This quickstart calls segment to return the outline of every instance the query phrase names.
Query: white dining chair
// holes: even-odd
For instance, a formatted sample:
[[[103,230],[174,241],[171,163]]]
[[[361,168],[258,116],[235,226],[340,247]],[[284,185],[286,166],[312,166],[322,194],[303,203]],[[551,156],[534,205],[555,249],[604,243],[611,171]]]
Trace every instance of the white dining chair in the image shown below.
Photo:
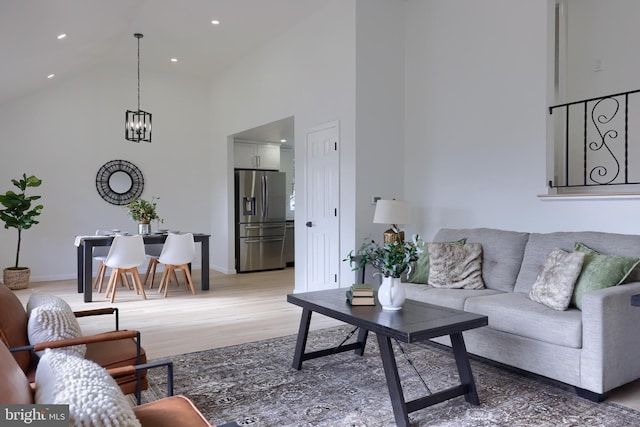
[[[150,290],[154,285],[156,269],[158,264],[158,259],[162,251],[163,244],[150,244],[145,246],[145,251],[148,262],[146,271],[145,276],[143,282],[143,286],[146,286],[149,276],[151,276],[151,282],[149,288]]]
[[[107,267],[104,263],[111,247],[107,246],[97,246],[93,248],[92,259],[99,262],[98,270],[93,284],[93,288],[98,290],[99,294],[102,292],[105,275],[106,275]],[[119,277],[121,284],[131,290],[131,287],[125,274]],[[95,233],[96,236],[107,236],[111,234],[111,232],[98,229]]]
[[[93,248],[92,252],[92,256],[93,260],[98,261],[99,264],[95,280],[94,279],[93,288],[98,290],[98,292],[102,292],[103,284],[104,279],[107,267],[104,263],[108,254],[110,248],[107,246],[98,246]],[[101,236],[109,234],[102,230],[98,229],[95,233],[96,236]]]
[[[177,278],[175,274],[175,270],[183,270],[185,278],[185,283],[190,289],[192,294],[195,294],[195,289],[193,283],[189,265],[195,257],[196,253],[194,239],[192,232],[183,234],[169,234],[166,240],[162,251],[157,261],[164,265],[164,270],[162,275],[158,292],[164,291],[164,296],[167,296],[172,276]]]
[[[97,246],[93,248],[92,259],[99,262],[98,270],[93,284],[93,288],[98,290],[99,294],[102,292],[105,275],[106,275],[107,267],[104,263],[111,247],[107,246]],[[126,286],[130,291],[131,286],[125,273],[118,277],[122,286]],[[98,229],[95,234],[97,236],[108,236],[112,234],[111,232]]]
[[[138,271],[138,266],[145,264],[146,258],[143,236],[139,235],[134,236],[115,236],[104,264],[108,267],[112,268],[110,279],[107,286],[106,297],[111,299],[112,304],[115,299],[117,279],[120,274],[130,273],[132,277],[133,287],[137,294],[141,294],[145,300],[146,296]]]

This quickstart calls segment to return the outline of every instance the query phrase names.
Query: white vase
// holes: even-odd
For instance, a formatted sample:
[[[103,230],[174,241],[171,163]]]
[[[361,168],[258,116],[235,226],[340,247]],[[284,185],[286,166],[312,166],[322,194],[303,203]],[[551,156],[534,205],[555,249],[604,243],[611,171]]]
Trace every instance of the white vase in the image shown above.
[[[406,297],[405,291],[400,278],[384,277],[381,285],[378,290],[378,299],[384,310],[396,311],[401,309]]]

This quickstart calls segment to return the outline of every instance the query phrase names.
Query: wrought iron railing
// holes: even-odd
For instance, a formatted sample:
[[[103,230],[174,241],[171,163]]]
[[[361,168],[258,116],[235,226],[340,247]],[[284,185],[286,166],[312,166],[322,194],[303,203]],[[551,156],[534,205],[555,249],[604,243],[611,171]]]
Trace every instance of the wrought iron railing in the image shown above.
[[[629,97],[640,92],[640,89],[631,91],[557,105],[549,107],[549,113],[554,116],[554,132],[556,139],[560,138],[560,143],[556,142],[554,177],[548,184],[550,188],[587,187],[596,186],[631,185],[640,184],[640,120],[630,121],[633,111],[640,111],[640,97]]]

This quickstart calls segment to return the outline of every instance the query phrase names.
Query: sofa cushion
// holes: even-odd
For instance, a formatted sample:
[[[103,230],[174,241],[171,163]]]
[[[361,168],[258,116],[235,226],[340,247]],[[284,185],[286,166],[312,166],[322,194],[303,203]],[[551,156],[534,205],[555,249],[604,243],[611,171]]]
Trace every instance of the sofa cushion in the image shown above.
[[[423,249],[416,262],[412,266],[411,272],[407,276],[407,282],[413,283],[428,284],[428,279],[430,266],[428,246],[429,244],[425,242]],[[461,239],[454,242],[447,242],[451,244],[461,245],[465,243],[467,239]]]
[[[0,338],[8,348],[25,346],[29,345],[27,330],[28,317],[22,304],[13,291],[9,289],[6,285],[0,284]],[[12,353],[24,373],[28,372],[31,361],[31,353],[26,351]]]
[[[33,403],[33,394],[28,380],[24,372],[20,367],[6,346],[0,343],[0,385],[0,401],[3,405],[10,404],[14,404],[25,405]]]
[[[509,292],[488,296],[480,296],[467,299],[464,306],[465,311],[488,316],[489,320],[488,326],[493,329],[565,347],[582,348],[582,314],[580,310],[573,308],[563,311],[554,310],[531,300],[527,294],[517,292],[513,293]]]
[[[481,289],[486,288],[482,279],[482,246],[478,243],[471,243],[459,245],[454,245],[447,243],[431,243],[428,248],[430,261],[430,268],[428,282],[429,285],[439,288],[462,289]]]
[[[200,412],[189,399],[181,395],[177,395],[150,402],[133,408],[135,415],[143,426],[163,426],[198,427],[212,427]]]
[[[581,272],[582,267],[585,254],[581,252],[567,252],[561,249],[555,249],[549,254],[541,271],[532,287],[529,296],[533,301],[543,304],[555,310],[567,310],[572,297],[576,281]]]
[[[640,262],[640,258],[634,257],[613,256],[602,254],[593,250],[579,242],[575,242],[576,253],[585,253],[585,258],[583,268],[575,286],[571,303],[581,309],[582,307],[582,297],[584,293],[621,284]]]
[[[433,239],[434,242],[448,242],[466,238],[468,243],[480,243],[483,249],[482,270],[483,280],[487,288],[507,292],[512,292],[519,271],[528,237],[528,233],[485,228],[457,229],[445,229],[438,230]]]
[[[70,425],[121,426],[141,426],[137,419],[129,402],[116,383],[106,370],[93,362],[74,356],[70,356],[57,350],[47,349],[40,360],[36,375],[36,383],[35,404],[69,404]]]
[[[525,250],[521,268],[516,281],[515,291],[528,294],[540,271],[548,254],[556,247],[567,251],[572,251],[576,242],[580,242],[601,253],[620,256],[640,256],[640,235],[632,235],[598,232],[558,232],[541,234],[532,232]],[[637,267],[627,278],[627,282],[633,281],[640,278],[639,271]]]
[[[476,290],[468,289],[447,289],[435,288],[431,286],[422,284],[404,283],[406,298],[460,310],[464,310],[464,305],[466,300],[473,297],[498,294],[503,292],[490,289],[480,289]]]

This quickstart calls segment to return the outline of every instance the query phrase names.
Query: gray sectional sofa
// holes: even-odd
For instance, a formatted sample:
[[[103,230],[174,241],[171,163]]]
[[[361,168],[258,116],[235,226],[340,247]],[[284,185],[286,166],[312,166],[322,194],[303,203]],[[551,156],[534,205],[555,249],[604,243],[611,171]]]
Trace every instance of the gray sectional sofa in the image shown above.
[[[565,311],[555,310],[529,299],[529,293],[549,253],[555,248],[572,251],[576,242],[580,242],[603,254],[640,257],[640,236],[595,232],[560,232],[541,234],[482,228],[470,229],[442,229],[433,237],[432,242],[452,242],[465,238],[468,243],[480,243],[482,247],[482,276],[487,288],[476,290],[435,288],[424,284],[405,283],[408,298],[489,316],[489,326],[465,332],[464,336],[467,349],[470,353],[572,385],[580,396],[597,401],[604,399],[610,390],[640,378],[640,307],[630,306],[631,296],[640,293],[640,275],[637,267],[621,285],[585,293],[582,299],[582,310],[571,306]],[[446,336],[433,340],[442,344],[451,345]]]

